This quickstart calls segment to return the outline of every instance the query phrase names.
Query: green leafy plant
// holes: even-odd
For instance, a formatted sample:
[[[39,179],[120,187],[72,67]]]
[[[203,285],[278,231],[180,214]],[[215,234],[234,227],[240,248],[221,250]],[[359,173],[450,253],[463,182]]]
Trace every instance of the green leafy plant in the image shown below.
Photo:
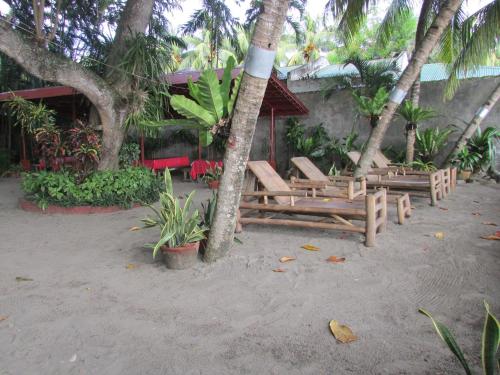
[[[480,153],[470,151],[468,147],[464,147],[457,155],[453,163],[453,164],[457,166],[460,171],[470,171],[472,172],[482,164],[482,157]]]
[[[166,244],[171,248],[176,248],[191,243],[197,242],[205,238],[205,227],[201,225],[201,218],[198,210],[191,211],[191,206],[195,191],[192,191],[187,197],[184,205],[182,208],[179,201],[174,195],[172,180],[168,167],[165,171],[165,191],[160,193],[160,209],[157,209],[150,205],[151,210],[156,214],[156,219],[148,217],[141,220],[144,224],[145,228],[160,227],[160,238],[156,244],[149,246],[153,248],[153,257],[155,257],[162,246]]]
[[[448,141],[449,136],[453,133],[452,129],[428,128],[423,131],[416,129],[416,139],[415,144],[417,153],[422,161],[426,163],[432,161],[437,154],[445,147]]]
[[[497,358],[496,358],[498,349],[500,342],[500,325],[496,317],[491,313],[489,305],[485,302],[484,303],[486,314],[482,334],[481,357],[483,373],[485,375],[494,375],[498,373],[499,365]],[[461,349],[450,330],[443,324],[433,318],[430,313],[423,309],[419,309],[419,312],[430,318],[437,333],[443,342],[447,345],[450,350],[458,359],[467,375],[471,375],[472,373],[469,365]]]
[[[477,131],[475,135],[469,139],[467,146],[471,154],[475,153],[480,155],[480,164],[477,165],[477,167],[481,167],[487,170],[492,166],[492,164],[495,160],[495,147],[494,143],[497,138],[500,137],[500,131],[492,127],[488,127],[483,131],[478,127]]]
[[[131,166],[139,160],[140,154],[140,148],[137,143],[131,142],[133,143],[127,143],[123,144],[120,150],[119,155],[119,163],[122,168]]]
[[[373,97],[363,96],[356,92],[353,92],[352,95],[354,99],[357,106],[359,113],[370,119],[370,125],[374,128],[377,124],[381,114],[388,100],[389,96],[389,92],[384,87],[380,87],[377,91]]]
[[[435,172],[437,169],[436,165],[431,161],[427,162],[418,159],[414,161],[408,165],[413,169],[421,171],[430,172]],[[407,164],[403,164],[404,167]]]
[[[212,190],[212,195],[206,202],[201,204],[203,213],[202,218],[202,225],[207,229],[207,233],[209,231],[212,225],[216,206],[217,202],[217,197],[216,193]]]
[[[22,187],[27,199],[34,201],[42,208],[46,208],[49,203],[62,206],[79,206],[83,205],[100,206],[107,206],[118,205],[122,207],[129,207],[135,203],[151,203],[158,200],[161,182],[148,168],[128,168],[117,171],[96,171],[80,182],[77,175],[68,170],[57,172],[44,171],[33,173],[27,173],[23,175]]]
[[[203,145],[207,146],[211,144],[213,140],[213,135],[228,128],[230,125],[233,109],[237,96],[241,79],[241,75],[237,76],[231,91],[232,75],[232,70],[235,65],[235,61],[233,57],[229,57],[224,70],[221,83],[219,81],[217,74],[214,70],[210,69],[204,71],[196,83],[188,79],[188,87],[190,98],[183,95],[172,95],[170,102],[172,108],[186,119],[172,119],[161,122],[160,125],[179,126],[194,128],[200,130],[200,140]]]
[[[325,152],[324,147],[330,142],[330,138],[322,123],[312,127],[306,132],[306,127],[295,118],[289,118],[287,121],[287,131],[285,135],[285,138],[292,155],[297,156],[305,156],[313,158],[319,158],[323,156]]]
[[[354,150],[359,150],[361,146],[355,145],[359,135],[356,131],[351,131],[348,135],[342,138],[342,140],[338,139],[334,139],[328,146],[329,150],[333,155],[338,157],[340,161],[340,169],[344,170],[354,166],[351,160],[348,155],[348,153]]]
[[[420,122],[434,118],[436,115],[435,110],[414,106],[410,100],[405,100],[403,104],[399,107],[398,111],[398,115],[404,119],[407,123],[407,130],[411,129],[415,129]]]
[[[219,180],[223,173],[223,169],[217,162],[213,161],[212,161],[206,171],[202,178],[207,183]]]

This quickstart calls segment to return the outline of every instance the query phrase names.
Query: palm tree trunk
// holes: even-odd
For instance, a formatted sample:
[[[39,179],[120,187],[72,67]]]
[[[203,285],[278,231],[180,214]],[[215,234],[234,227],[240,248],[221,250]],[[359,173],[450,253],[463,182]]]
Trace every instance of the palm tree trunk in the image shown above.
[[[288,7],[289,0],[264,0],[264,11],[259,16],[251,42],[251,49],[255,50],[247,59],[236,104],[224,160],[224,170],[219,188],[217,204],[208,244],[204,257],[205,261],[212,262],[226,254],[229,250],[233,240],[239,204],[246,166],[249,155],[256,124],[262,102],[272,68],[275,52],[280,38]],[[258,71],[254,68],[259,59]],[[268,57],[263,59],[258,55]]]
[[[379,148],[390,123],[398,107],[408,92],[408,91],[420,73],[423,65],[427,60],[432,50],[439,40],[444,30],[459,7],[463,0],[449,0],[441,9],[426,34],[420,46],[416,46],[415,52],[392,92],[388,102],[382,114],[378,124],[371,134],[365,151],[362,155],[355,173],[355,177],[365,176],[370,168],[374,155]]]
[[[467,126],[457,141],[455,145],[448,155],[444,163],[444,166],[449,167],[451,163],[455,156],[466,146],[467,142],[472,136],[478,128],[484,119],[500,98],[500,84],[498,84],[494,91],[490,95],[485,103],[479,109],[471,121]]]
[[[424,0],[420,13],[419,18],[417,25],[415,41],[415,48],[421,44],[425,36],[426,31],[426,27],[427,21],[431,7],[432,0]],[[412,163],[414,160],[414,155],[415,151],[414,148],[416,136],[416,127],[406,128],[406,163]],[[420,90],[421,90],[420,73],[412,86],[410,99],[414,107],[419,106]]]

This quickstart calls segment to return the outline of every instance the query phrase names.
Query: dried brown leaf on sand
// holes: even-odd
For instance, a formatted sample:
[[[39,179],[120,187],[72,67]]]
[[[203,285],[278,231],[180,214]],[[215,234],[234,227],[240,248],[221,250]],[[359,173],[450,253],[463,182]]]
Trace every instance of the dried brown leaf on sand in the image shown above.
[[[134,226],[136,227],[132,227],[128,230],[131,231],[137,231],[141,229],[140,227]]]
[[[286,270],[281,268],[277,268],[272,270],[274,272],[283,273],[281,272],[286,272]]]
[[[481,216],[481,213],[477,212],[472,212],[471,214],[474,216]]]
[[[434,235],[435,238],[439,240],[443,240],[444,238],[444,232],[436,232]]]
[[[493,222],[483,221],[485,222],[480,223],[484,225],[497,226],[497,224]]]
[[[309,251],[319,251],[320,249],[320,248],[310,244],[307,244],[300,247],[302,248]]]
[[[325,260],[328,262],[335,263],[341,263],[345,262],[346,258],[345,257],[341,257],[331,256]]]
[[[3,321],[7,319],[9,317],[0,315],[0,321]]]
[[[279,259],[279,260],[282,264],[283,263],[296,260],[296,258],[292,256],[284,256]]]
[[[135,264],[130,263],[126,265],[126,269],[133,269],[137,268],[137,265]]]
[[[500,235],[495,234],[495,235],[482,236],[480,237],[481,239],[490,240],[500,240]]]
[[[444,211],[448,211],[449,209],[445,207],[439,207],[439,209]]]
[[[358,338],[352,331],[348,326],[339,324],[340,323],[335,320],[331,320],[329,324],[331,330],[333,334],[336,339],[337,340],[342,343],[349,343],[357,340]]]

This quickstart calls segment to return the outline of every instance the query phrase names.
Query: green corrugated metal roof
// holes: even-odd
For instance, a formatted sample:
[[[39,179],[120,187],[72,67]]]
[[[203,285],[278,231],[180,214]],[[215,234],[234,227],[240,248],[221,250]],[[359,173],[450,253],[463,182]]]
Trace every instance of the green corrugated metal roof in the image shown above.
[[[449,77],[446,69],[446,65],[441,63],[432,63],[430,64],[425,64],[422,69],[421,74],[421,81],[425,82],[446,80]],[[314,78],[327,78],[347,74],[356,74],[357,70],[351,65],[344,66],[343,64],[336,64],[327,66],[321,69],[314,74]],[[500,76],[500,67],[490,66],[481,66],[475,70],[471,70],[466,73],[459,74],[459,79],[478,78],[490,76]],[[288,72],[301,66],[290,66],[288,67],[282,67],[278,68],[278,77],[281,79],[286,79]]]

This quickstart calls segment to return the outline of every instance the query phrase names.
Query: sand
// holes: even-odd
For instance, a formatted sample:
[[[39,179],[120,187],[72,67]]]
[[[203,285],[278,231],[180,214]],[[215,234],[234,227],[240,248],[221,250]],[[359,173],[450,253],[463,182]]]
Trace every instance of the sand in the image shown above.
[[[461,368],[436,335],[429,320],[416,311],[422,306],[450,327],[475,369],[479,370],[480,337],[484,315],[483,300],[489,301],[495,314],[500,316],[500,242],[478,239],[500,228],[481,224],[484,220],[499,223],[499,185],[483,182],[459,185],[456,193],[439,205],[447,210],[429,207],[427,200],[414,201],[415,210],[405,226],[397,225],[392,207],[387,232],[379,236],[375,248],[364,248],[361,235],[329,231],[290,229],[279,227],[248,226],[239,237],[244,243],[235,245],[229,256],[213,264],[200,263],[190,270],[168,271],[160,261],[153,261],[150,251],[142,246],[156,238],[156,231],[129,231],[148,211],[143,207],[117,213],[82,216],[46,215],[23,212],[17,208],[17,200],[21,195],[18,179],[0,179],[0,315],[7,319],[0,321],[0,374],[382,374],[440,374],[461,373]],[[359,339],[351,344],[338,344],[327,326],[332,318],[350,326]],[[210,195],[202,184],[176,182],[175,187],[179,195],[193,188],[200,188],[199,199]],[[324,260],[331,255],[346,257],[345,264],[330,264]],[[311,253],[300,248],[305,244],[317,245],[321,251]],[[281,256],[296,256],[296,261],[284,264],[277,262]],[[444,233],[443,241],[433,237],[438,230]],[[276,267],[286,268],[286,273],[271,272]],[[16,281],[16,277],[28,278],[33,281]]]

